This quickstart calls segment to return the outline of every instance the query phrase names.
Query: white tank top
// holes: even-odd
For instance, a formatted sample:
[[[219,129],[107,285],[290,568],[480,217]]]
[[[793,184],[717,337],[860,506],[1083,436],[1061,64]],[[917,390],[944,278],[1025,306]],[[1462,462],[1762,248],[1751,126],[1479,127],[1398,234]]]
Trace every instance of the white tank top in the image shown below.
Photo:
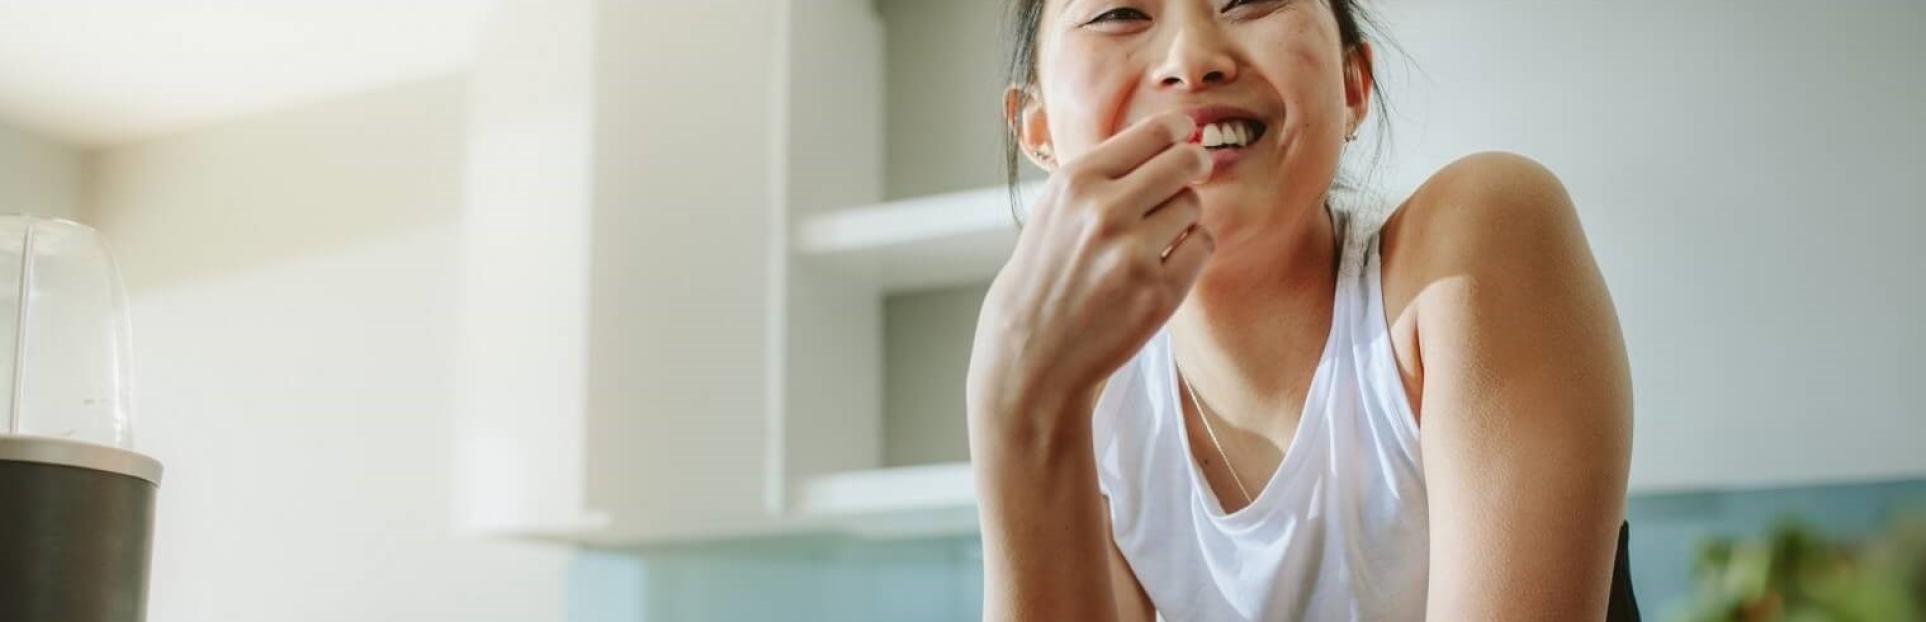
[[[1330,333],[1304,402],[1302,418],[1279,467],[1248,507],[1226,514],[1189,453],[1167,327],[1158,331],[1139,352],[1110,378],[1093,411],[1093,437],[1100,490],[1108,499],[1113,539],[1164,621],[1420,620],[1424,617],[1428,556],[1427,502],[1416,422],[1396,366],[1382,302],[1377,220],[1334,210],[1332,215],[1342,247]]]

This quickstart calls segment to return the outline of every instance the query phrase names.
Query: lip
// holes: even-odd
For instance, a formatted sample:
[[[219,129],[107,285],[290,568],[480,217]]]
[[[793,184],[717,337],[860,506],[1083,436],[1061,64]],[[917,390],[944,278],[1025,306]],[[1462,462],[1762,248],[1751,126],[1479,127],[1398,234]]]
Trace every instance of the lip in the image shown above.
[[[1207,152],[1212,164],[1210,175],[1203,181],[1207,182],[1214,180],[1224,175],[1235,164],[1245,157],[1245,149],[1218,149]]]

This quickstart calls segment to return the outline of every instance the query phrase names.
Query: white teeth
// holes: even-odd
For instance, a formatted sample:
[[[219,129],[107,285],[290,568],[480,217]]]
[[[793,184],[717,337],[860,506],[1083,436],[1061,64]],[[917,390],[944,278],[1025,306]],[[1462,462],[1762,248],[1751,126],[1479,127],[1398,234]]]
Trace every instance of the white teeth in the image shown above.
[[[1255,134],[1254,128],[1244,121],[1232,121],[1231,122],[1215,123],[1205,126],[1202,132],[1200,143],[1207,148],[1226,146],[1240,147],[1247,146],[1252,140]]]
[[[1202,146],[1207,148],[1216,147],[1223,145],[1225,141],[1223,132],[1218,124],[1210,124],[1205,127],[1202,133],[1201,142]]]

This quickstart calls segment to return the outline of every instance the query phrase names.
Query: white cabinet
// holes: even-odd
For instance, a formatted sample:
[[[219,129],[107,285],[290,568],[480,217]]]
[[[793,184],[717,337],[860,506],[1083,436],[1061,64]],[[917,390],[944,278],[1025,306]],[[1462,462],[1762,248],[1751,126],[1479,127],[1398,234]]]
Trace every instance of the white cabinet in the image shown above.
[[[465,207],[460,385],[455,422],[456,523],[473,531],[575,541],[620,543],[670,537],[705,537],[767,527],[770,494],[773,330],[772,276],[781,265],[776,167],[786,160],[774,147],[783,129],[771,108],[781,40],[780,2],[743,0],[673,3],[602,0],[516,0],[503,3],[483,37],[473,76]]]
[[[947,77],[897,87],[917,97],[895,96],[884,77],[927,73],[891,64],[883,14],[906,12],[905,33],[956,24],[955,10],[975,13],[975,33],[953,33],[987,65],[995,62],[994,4],[874,0],[719,0],[669,3],[620,0],[507,0],[485,32],[473,77],[464,233],[461,370],[456,419],[456,524],[472,532],[593,544],[629,544],[830,528],[892,533],[974,528],[974,509],[961,438],[942,436],[912,465],[888,458],[887,440],[962,433],[962,424],[894,429],[885,406],[890,351],[917,352],[923,334],[948,344],[943,365],[955,363],[955,332],[972,330],[975,309],[946,309],[941,326],[886,337],[886,296],[989,281],[1015,241],[1006,191],[989,178],[977,189],[885,202],[895,174],[916,159],[889,150],[953,155],[941,137],[966,136],[978,147],[996,144],[996,85],[975,82],[951,96],[978,99],[984,119],[893,141],[887,130],[930,110],[891,110],[891,102],[928,97]],[[961,415],[962,376],[955,376],[953,394],[930,395],[931,404]],[[993,151],[978,173],[1002,166]],[[948,164],[924,157],[941,177]]]

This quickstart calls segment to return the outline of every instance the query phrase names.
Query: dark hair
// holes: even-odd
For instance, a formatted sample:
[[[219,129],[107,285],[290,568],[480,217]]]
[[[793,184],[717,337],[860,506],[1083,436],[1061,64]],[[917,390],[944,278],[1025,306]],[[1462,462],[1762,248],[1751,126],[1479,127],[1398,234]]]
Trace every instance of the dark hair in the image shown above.
[[[1008,60],[1008,84],[1021,87],[1034,86],[1038,77],[1037,43],[1041,20],[1047,0],[1011,0],[1006,19],[1010,53]],[[1378,23],[1359,0],[1321,0],[1329,4],[1336,20],[1342,46],[1347,53],[1368,40],[1366,29],[1379,32]],[[1022,165],[1021,147],[1014,124],[1005,124],[1006,172],[1014,217],[1019,198],[1017,189]],[[1388,133],[1388,103],[1382,95],[1378,73],[1374,66],[1371,71],[1372,101],[1376,108],[1377,142],[1380,151]],[[1355,189],[1362,185],[1341,172],[1332,184],[1340,188]],[[1377,152],[1373,151],[1372,166],[1376,164]]]

